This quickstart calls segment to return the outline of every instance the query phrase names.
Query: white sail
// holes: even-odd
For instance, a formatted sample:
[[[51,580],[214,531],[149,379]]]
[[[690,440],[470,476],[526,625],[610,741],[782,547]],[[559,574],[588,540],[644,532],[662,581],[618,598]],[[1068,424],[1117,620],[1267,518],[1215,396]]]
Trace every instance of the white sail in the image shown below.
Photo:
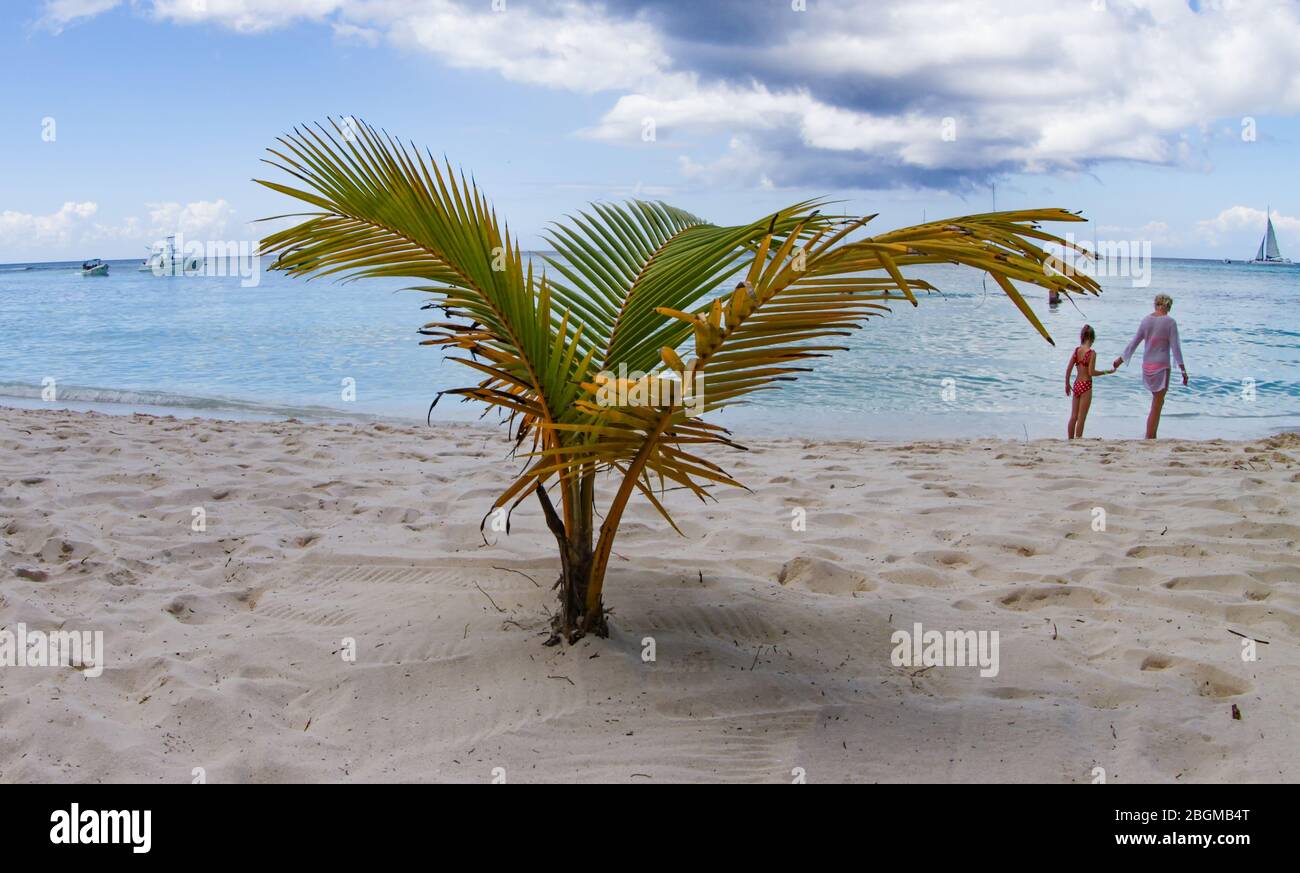
[[[1291,264],[1289,260],[1281,256],[1274,227],[1271,220],[1271,215],[1266,218],[1266,232],[1252,263],[1273,264]]]
[[[1281,256],[1277,241],[1273,224],[1270,217],[1267,223],[1267,229],[1265,239],[1263,244],[1265,249],[1265,258],[1269,260],[1279,259]]]

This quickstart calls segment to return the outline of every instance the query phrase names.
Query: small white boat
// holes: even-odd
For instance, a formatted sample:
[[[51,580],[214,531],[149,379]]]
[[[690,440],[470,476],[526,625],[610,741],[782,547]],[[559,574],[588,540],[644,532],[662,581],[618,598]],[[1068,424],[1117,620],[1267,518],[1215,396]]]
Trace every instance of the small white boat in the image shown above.
[[[108,276],[109,264],[100,259],[93,259],[82,263],[82,276]]]
[[[176,276],[199,272],[202,266],[202,259],[193,255],[186,256],[179,252],[175,244],[175,235],[169,235],[164,243],[157,243],[152,247],[149,255],[139,268],[139,272],[150,272],[157,276]]]
[[[1257,265],[1291,265],[1292,261],[1281,256],[1270,214],[1267,219],[1266,232],[1255,258],[1248,263]]]

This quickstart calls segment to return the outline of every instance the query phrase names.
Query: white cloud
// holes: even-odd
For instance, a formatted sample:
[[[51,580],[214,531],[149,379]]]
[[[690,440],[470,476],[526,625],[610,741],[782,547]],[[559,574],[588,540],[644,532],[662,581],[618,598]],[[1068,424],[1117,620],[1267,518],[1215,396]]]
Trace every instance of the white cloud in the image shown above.
[[[431,52],[453,67],[496,71],[509,80],[582,92],[632,88],[659,72],[668,61],[654,29],[642,22],[611,19],[595,8],[576,2],[558,2],[539,11],[522,4],[507,4],[502,12],[494,12],[489,2],[467,6],[446,0],[425,0],[394,5],[395,15],[385,11],[369,13],[368,20],[387,28],[394,43]]]
[[[629,142],[641,140],[644,119],[654,119],[657,137],[686,133],[746,130],[772,130],[796,124],[818,104],[810,97],[802,92],[774,93],[758,82],[742,87],[727,85],[704,86],[694,74],[676,74],[656,78],[653,89],[620,97],[597,125],[581,132],[587,137],[614,142]]]
[[[602,14],[600,9],[574,0],[553,0],[540,8],[513,0],[471,3],[448,0],[151,0],[150,13],[160,20],[185,24],[214,23],[240,32],[257,33],[300,21],[329,22],[337,37],[373,46],[383,37],[400,46],[436,54],[441,61],[453,67],[494,71],[513,81],[586,92],[632,87],[668,63],[654,28],[634,20],[621,20]]]
[[[55,32],[61,32],[64,27],[81,19],[95,16],[110,10],[121,4],[121,0],[46,0],[41,23]]]
[[[787,29],[789,36],[754,53],[766,67],[768,81],[751,80],[748,84],[664,75],[620,99],[587,134],[601,139],[633,141],[642,117],[654,117],[661,131],[725,129],[783,142],[754,174],[789,175],[791,159],[810,163],[826,152],[851,152],[885,167],[932,171],[1077,170],[1104,159],[1192,166],[1202,159],[1185,133],[1219,119],[1300,111],[1300,66],[1294,61],[1294,45],[1300,41],[1300,16],[1296,6],[1261,3],[1205,3],[1200,15],[1180,0],[1111,2],[1103,13],[1075,3],[1065,16],[1058,4],[973,0],[944,4],[885,1],[872,5],[872,14],[820,6],[804,15],[805,27]],[[946,117],[954,120],[956,139],[941,136]]]
[[[147,204],[149,211],[150,231],[156,239],[163,239],[167,234],[179,233],[192,240],[225,240],[235,212],[223,198],[216,201],[198,201],[183,205],[175,202]]]
[[[370,28],[358,26],[344,22],[335,22],[331,25],[335,36],[340,42],[358,44],[373,48],[377,46],[381,40],[383,35],[380,31]]]
[[[1217,245],[1223,237],[1240,237],[1244,235],[1250,235],[1257,241],[1263,237],[1266,225],[1266,212],[1262,210],[1242,205],[1235,205],[1222,210],[1216,217],[1197,222],[1196,229],[1198,234],[1210,243]],[[1288,216],[1272,209],[1271,216],[1277,234],[1282,238],[1300,241],[1300,217]]]
[[[350,4],[342,0],[152,0],[152,14],[160,19],[183,24],[216,23],[239,32],[254,33],[277,28],[302,19],[320,21]]]
[[[43,249],[66,245],[90,226],[90,221],[99,209],[94,201],[80,202],[67,202],[54,213],[39,215],[6,210],[0,213],[0,238],[16,252],[22,252],[25,244],[28,248]]]
[[[1150,243],[1156,249],[1155,255],[1162,258],[1165,252],[1186,242],[1185,235],[1163,221],[1151,221],[1139,226],[1106,224],[1100,225],[1088,225],[1086,231],[1073,230],[1069,233],[1077,240],[1088,242],[1097,239],[1106,242]]]
[[[684,154],[679,160],[680,169],[686,178],[712,185],[743,185],[756,181],[761,188],[772,188],[773,184],[762,169],[772,160],[772,156],[765,153],[748,138],[737,136],[730,139],[726,152],[715,160],[699,162]]]
[[[1203,141],[1221,127],[1236,131],[1242,118],[1300,112],[1300,68],[1293,48],[1300,43],[1300,4],[1235,0],[1112,0],[1099,6],[1082,0],[876,0],[870,5],[817,3],[798,13],[777,2],[744,9],[747,27],[731,20],[738,6],[564,0],[253,0],[135,0],[157,19],[190,24],[208,22],[251,33],[306,20],[328,24],[341,39],[421,50],[449,66],[493,72],[513,81],[583,93],[617,92],[607,111],[581,133],[603,141],[640,143],[644,118],[655,118],[659,143],[688,144],[693,136],[718,135],[748,143],[751,181],[873,186],[896,184],[960,188],[998,173],[1076,171],[1109,160],[1188,166],[1204,164]],[[112,0],[49,0],[49,15],[82,16]],[[946,118],[955,121],[956,138],[943,136]]]
[[[147,217],[129,216],[113,221],[98,221],[99,207],[95,202],[68,202],[55,212],[47,214],[33,214],[10,211],[0,212],[0,262],[15,262],[49,260],[72,260],[95,256],[107,258],[129,256],[176,232],[193,241],[227,240],[232,231],[237,239],[254,239],[257,234],[246,225],[235,225],[233,208],[224,200],[146,204]]]

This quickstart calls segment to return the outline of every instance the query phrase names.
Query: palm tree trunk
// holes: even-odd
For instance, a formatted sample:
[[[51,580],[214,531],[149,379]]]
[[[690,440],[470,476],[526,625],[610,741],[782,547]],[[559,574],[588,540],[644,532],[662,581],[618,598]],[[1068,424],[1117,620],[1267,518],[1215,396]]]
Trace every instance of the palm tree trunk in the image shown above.
[[[572,643],[587,633],[602,637],[608,637],[608,627],[603,607],[602,591],[604,579],[621,518],[641,474],[671,416],[664,412],[627,470],[602,524],[593,551],[594,466],[586,466],[576,480],[570,480],[577,493],[572,495],[574,525],[567,527],[557,513],[544,487],[539,484],[536,489],[548,526],[557,539],[561,556],[561,574],[556,584],[559,595],[559,608],[552,620],[552,635],[546,645],[556,645],[562,640]]]
[[[608,636],[608,628],[599,599],[594,609],[588,609],[588,597],[594,566],[592,507],[594,475],[584,475],[577,480],[574,524],[567,530],[543,487],[539,485],[536,490],[549,528],[556,537],[561,559],[561,573],[555,585],[558,595],[558,608],[552,619],[552,634],[546,645],[556,645],[562,641],[571,643],[588,633],[603,637]]]

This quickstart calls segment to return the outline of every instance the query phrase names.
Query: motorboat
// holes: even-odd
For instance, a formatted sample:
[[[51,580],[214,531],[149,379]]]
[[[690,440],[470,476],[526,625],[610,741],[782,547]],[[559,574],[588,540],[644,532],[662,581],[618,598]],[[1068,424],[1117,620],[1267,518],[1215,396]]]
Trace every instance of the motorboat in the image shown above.
[[[157,276],[173,276],[184,275],[198,272],[202,266],[202,259],[196,255],[186,255],[179,251],[175,242],[175,235],[169,235],[164,242],[155,244],[151,249],[149,255],[139,268],[139,272],[150,272]]]

